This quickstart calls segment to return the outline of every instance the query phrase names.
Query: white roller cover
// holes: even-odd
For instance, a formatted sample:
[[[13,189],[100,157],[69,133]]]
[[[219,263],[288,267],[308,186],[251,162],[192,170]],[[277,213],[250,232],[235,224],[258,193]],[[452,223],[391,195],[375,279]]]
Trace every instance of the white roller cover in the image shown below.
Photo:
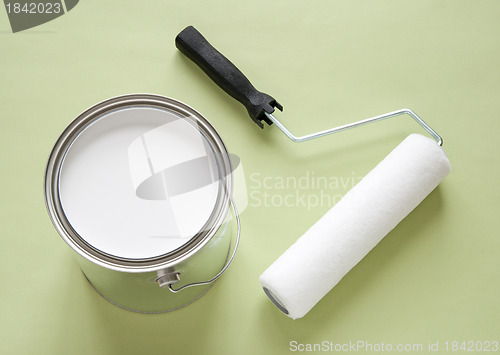
[[[411,134],[369,173],[265,271],[260,277],[262,287],[279,308],[293,319],[301,318],[339,282],[364,256],[429,194],[451,170],[450,164],[444,150],[433,140],[418,134]]]

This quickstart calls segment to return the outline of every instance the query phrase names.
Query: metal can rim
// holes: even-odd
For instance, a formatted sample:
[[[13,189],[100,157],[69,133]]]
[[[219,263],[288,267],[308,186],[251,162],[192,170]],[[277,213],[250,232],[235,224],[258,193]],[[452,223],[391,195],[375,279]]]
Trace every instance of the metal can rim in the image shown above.
[[[88,108],[79,115],[65,128],[56,141],[47,161],[44,179],[44,199],[49,216],[56,230],[66,243],[81,256],[96,264],[109,269],[126,272],[149,272],[171,267],[185,261],[195,254],[207,244],[217,232],[225,220],[229,209],[230,197],[233,191],[232,170],[230,156],[222,139],[211,123],[195,109],[175,99],[160,95],[143,93],[137,93],[118,96],[102,101]],[[183,118],[194,119],[198,127],[209,141],[219,160],[217,165],[225,171],[220,172],[222,188],[219,192],[214,211],[201,232],[194,236],[179,248],[159,256],[145,259],[126,259],[110,255],[91,246],[72,227],[65,215],[61,205],[58,188],[60,171],[64,157],[72,142],[86,127],[106,113],[130,106],[151,106],[163,108],[181,115]]]

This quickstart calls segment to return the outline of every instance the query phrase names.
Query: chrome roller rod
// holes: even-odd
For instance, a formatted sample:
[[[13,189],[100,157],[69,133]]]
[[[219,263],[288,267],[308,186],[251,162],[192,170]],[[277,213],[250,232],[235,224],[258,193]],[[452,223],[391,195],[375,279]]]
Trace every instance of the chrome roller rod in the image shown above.
[[[438,145],[442,146],[443,140],[440,135],[439,135],[413,111],[409,109],[402,109],[384,114],[359,121],[340,126],[317,132],[301,136],[296,136],[289,131],[276,117],[269,113],[265,112],[265,115],[290,139],[294,142],[299,143],[307,141],[328,135],[347,130],[390,118],[406,114],[411,117],[421,126],[437,141]]]

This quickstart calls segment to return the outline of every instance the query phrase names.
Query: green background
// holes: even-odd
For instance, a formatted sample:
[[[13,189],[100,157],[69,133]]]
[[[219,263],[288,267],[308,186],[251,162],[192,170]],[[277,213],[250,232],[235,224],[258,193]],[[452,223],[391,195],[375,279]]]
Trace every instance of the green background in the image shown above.
[[[200,1],[81,1],[72,11],[44,25],[13,35],[4,10],[0,10],[0,153],[1,159],[0,236],[0,354],[127,354],[146,353],[177,354],[287,354],[291,340],[300,343],[365,341],[398,344],[439,342],[442,351],[446,340],[500,340],[499,188],[500,76],[500,2],[496,1]],[[274,127],[259,128],[250,121],[243,107],[224,93],[174,47],[175,34],[192,23],[251,79],[257,88],[274,96],[285,106],[285,112],[277,114],[294,133],[307,133],[405,107],[411,108],[441,134],[453,171],[442,184],[369,254],[305,318],[293,321],[279,312],[260,290],[258,276],[330,207],[256,206],[255,200],[242,215],[243,231],[240,249],[231,268],[209,293],[187,308],[162,315],[139,315],[113,306],[99,296],[82,276],[70,249],[56,233],[46,213],[43,198],[44,165],[55,140],[66,125],[84,109],[104,99],[125,93],[150,92],[177,98],[198,110],[217,128],[231,152],[241,157],[250,192],[260,193],[249,177],[299,177],[307,175],[345,178],[363,176],[410,133],[422,131],[411,119],[391,120],[300,145],[292,143]],[[278,196],[296,192],[291,189],[270,189]],[[300,193],[317,196],[321,191],[311,188]],[[333,194],[344,194],[348,188],[339,187]]]

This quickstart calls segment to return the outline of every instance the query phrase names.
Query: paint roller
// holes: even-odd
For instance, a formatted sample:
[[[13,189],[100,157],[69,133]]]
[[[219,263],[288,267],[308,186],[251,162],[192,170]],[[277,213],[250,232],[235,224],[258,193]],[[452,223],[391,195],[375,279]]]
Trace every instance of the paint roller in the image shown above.
[[[259,278],[264,291],[271,301],[284,313],[294,319],[303,317],[386,235],[428,195],[452,169],[442,147],[443,139],[412,110],[402,109],[341,126],[302,136],[294,136],[273,114],[276,108],[282,112],[283,108],[273,97],[257,90],[241,72],[224,56],[219,52],[192,26],[187,26],[176,38],[176,47],[196,64],[222,89],[245,106],[251,119],[263,129],[264,123],[276,125],[291,141],[299,143],[394,117],[412,117],[432,138],[417,134],[411,134],[371,171],[301,237],[278,258]]]

